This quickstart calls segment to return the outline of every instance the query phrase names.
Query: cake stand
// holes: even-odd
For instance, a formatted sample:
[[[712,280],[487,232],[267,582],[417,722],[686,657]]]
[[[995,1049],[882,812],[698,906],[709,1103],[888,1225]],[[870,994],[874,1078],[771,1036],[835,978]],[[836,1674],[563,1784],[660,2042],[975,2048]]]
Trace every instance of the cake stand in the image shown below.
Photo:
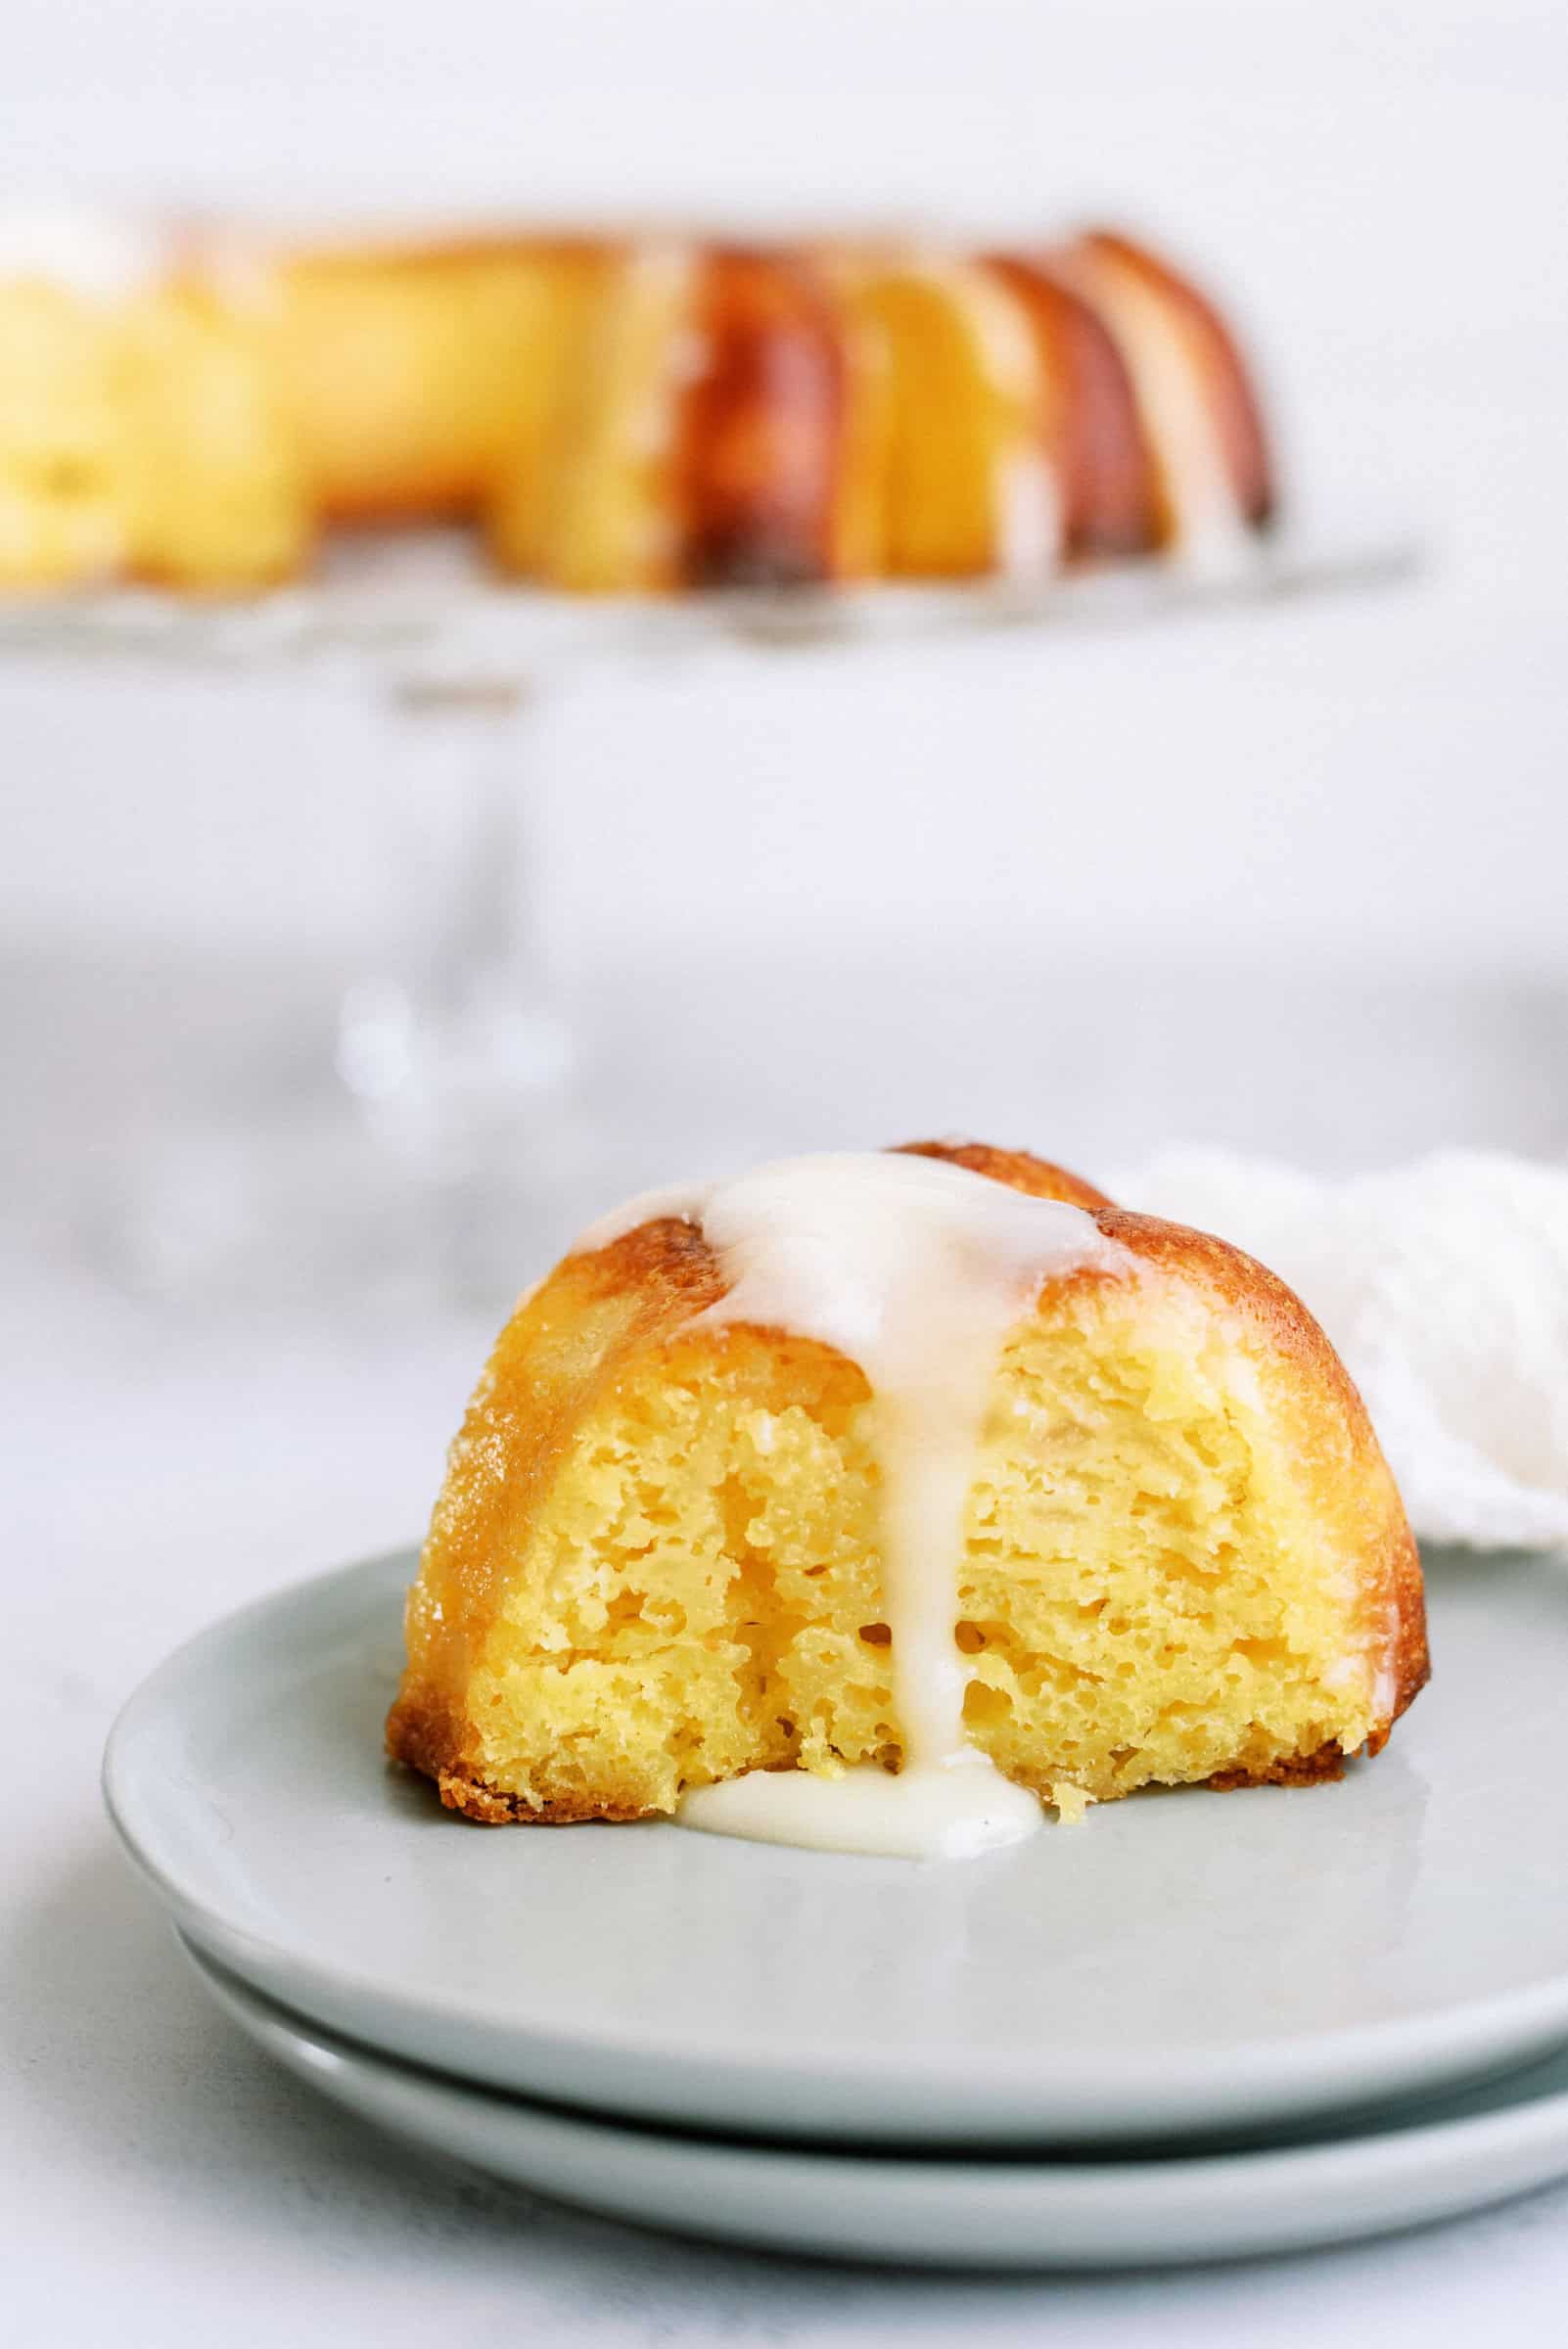
[[[465,534],[425,531],[345,539],[311,581],[241,601],[196,602],[135,587],[0,605],[0,657],[76,669],[295,676],[371,699],[380,716],[380,838],[367,849],[382,868],[384,917],[376,955],[269,1078],[247,1064],[248,1037],[238,1035],[223,1082],[187,1097],[119,1155],[97,1226],[121,1275],[158,1293],[348,1303],[408,1285],[503,1307],[523,1266],[569,1236],[582,1209],[612,1195],[623,1173],[612,1120],[591,1118],[571,1035],[542,970],[527,835],[529,752],[542,698],[585,666],[612,659],[667,664],[728,641],[774,652],[998,631],[1130,630],[1165,619],[1397,582],[1417,569],[1421,551],[1408,530],[1287,530],[1200,564],[1129,563],[1046,582],[715,592],[670,599],[577,599],[500,585],[482,576]]]

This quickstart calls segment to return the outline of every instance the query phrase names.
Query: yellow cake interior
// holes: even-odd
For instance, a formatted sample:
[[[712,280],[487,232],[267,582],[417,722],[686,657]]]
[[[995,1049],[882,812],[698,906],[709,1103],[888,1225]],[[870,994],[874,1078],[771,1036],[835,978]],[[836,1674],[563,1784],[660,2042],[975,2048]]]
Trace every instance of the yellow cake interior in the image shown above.
[[[677,584],[677,553],[670,482],[680,383],[671,359],[692,328],[693,263],[678,248],[657,248],[621,258],[574,316],[583,361],[568,396],[542,403],[532,458],[524,459],[516,444],[498,484],[489,514],[490,542],[500,561],[522,574],[573,592],[599,593],[657,589]]]
[[[32,585],[52,587],[107,577],[124,555],[124,422],[120,403],[119,353],[112,319],[102,304],[39,278],[0,279],[0,586]]]
[[[324,252],[297,256],[280,274],[283,373],[306,471],[323,513],[351,520],[478,511],[504,471],[517,500],[530,484],[550,401],[604,263],[592,248],[483,245],[403,253]]]
[[[219,592],[284,580],[307,562],[315,532],[306,472],[287,411],[281,384],[278,318],[267,303],[232,303],[213,288],[195,281],[161,288],[130,305],[122,329],[122,392],[126,421],[126,525],[130,565],[140,576]]]
[[[849,276],[853,300],[863,322],[883,338],[887,357],[886,452],[882,468],[882,555],[890,576],[977,576],[1006,564],[1010,477],[1028,459],[1036,437],[1039,390],[1027,323],[1004,291],[977,268],[888,266]]]
[[[413,1681],[465,1607],[476,1630],[460,1703],[471,1727],[468,1769],[527,1807],[672,1811],[682,1788],[761,1766],[819,1771],[901,1759],[878,1552],[878,1482],[864,1375],[828,1347],[745,1327],[685,1333],[622,1357],[623,1302],[553,1317],[546,1295],[502,1345],[528,1346],[530,1402],[543,1449],[510,1493],[506,1522],[467,1528],[461,1472],[444,1497],[408,1621]],[[973,1670],[964,1707],[968,1736],[1009,1775],[1063,1803],[1306,1762],[1332,1741],[1352,1752],[1389,1712],[1365,1592],[1338,1562],[1364,1550],[1386,1492],[1305,1451],[1268,1397],[1269,1371],[1203,1303],[1176,1286],[1097,1282],[1014,1331],[997,1370],[969,1503],[956,1637]],[[552,1410],[611,1358],[619,1363],[574,1419],[571,1444],[547,1458]],[[485,1592],[477,1608],[472,1560],[483,1551]]]

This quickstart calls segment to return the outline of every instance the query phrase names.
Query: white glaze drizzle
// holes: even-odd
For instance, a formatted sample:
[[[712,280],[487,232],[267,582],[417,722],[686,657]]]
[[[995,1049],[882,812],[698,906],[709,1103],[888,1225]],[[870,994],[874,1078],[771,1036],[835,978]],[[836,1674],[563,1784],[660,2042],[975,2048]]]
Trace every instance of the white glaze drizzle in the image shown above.
[[[872,1391],[873,1438],[881,1478],[884,1596],[903,1765],[897,1776],[872,1766],[831,1779],[800,1771],[757,1773],[686,1794],[681,1817],[690,1826],[768,1840],[909,1857],[964,1856],[1021,1838],[1040,1822],[1038,1799],[1009,1783],[967,1739],[962,1707],[970,1670],[955,1641],[965,1512],[995,1365],[1007,1333],[1031,1307],[1043,1280],[1088,1267],[1116,1271],[1126,1260],[1082,1208],[1038,1199],[946,1162],[892,1153],[833,1155],[778,1162],[727,1183],[652,1192],[589,1228],[578,1249],[599,1248],[652,1218],[673,1215],[700,1225],[730,1286],[694,1325],[773,1327],[831,1346],[862,1367]]]
[[[1059,561],[1063,542],[1062,506],[1056,475],[1042,447],[1018,447],[998,463],[996,491],[998,522],[997,569],[1005,578],[1028,584],[1050,576]]]
[[[700,260],[694,248],[667,244],[639,252],[625,264],[629,306],[634,312],[645,305],[662,318],[667,331],[659,338],[657,363],[643,390],[643,406],[632,422],[628,445],[652,482],[664,484],[676,452],[682,397],[705,364],[707,345],[696,322]],[[661,486],[643,517],[641,542],[636,551],[636,561],[657,571],[675,561],[678,535],[667,486]]]
[[[969,1858],[1024,1840],[1043,1822],[1039,1799],[1003,1776],[977,1748],[967,1747],[943,1767],[907,1768],[895,1774],[875,1766],[853,1767],[833,1778],[800,1769],[750,1773],[685,1793],[679,1823],[703,1831],[811,1849],[913,1860]]]
[[[953,297],[965,313],[980,347],[986,372],[1012,413],[1013,429],[995,456],[993,493],[996,521],[995,567],[1004,578],[1029,584],[1052,576],[1061,558],[1064,541],[1063,501],[1056,467],[1038,424],[1042,405],[1041,357],[1021,303],[1008,288],[984,270],[967,266],[954,273]]]

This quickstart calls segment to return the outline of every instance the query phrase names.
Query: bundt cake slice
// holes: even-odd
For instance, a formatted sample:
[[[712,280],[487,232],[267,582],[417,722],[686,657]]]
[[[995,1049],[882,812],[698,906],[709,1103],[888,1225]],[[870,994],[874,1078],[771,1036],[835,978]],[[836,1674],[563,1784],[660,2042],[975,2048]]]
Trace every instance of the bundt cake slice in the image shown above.
[[[388,1725],[391,1753],[436,1779],[445,1804],[483,1821],[625,1819],[685,1810],[696,1823],[898,1852],[983,1848],[1038,1819],[1040,1797],[1069,1811],[1153,1783],[1287,1781],[1337,1775],[1347,1755],[1376,1752],[1427,1674],[1419,1563],[1398,1496],[1353,1385],[1305,1309],[1269,1273],[1219,1240],[1114,1208],[1089,1186],[1024,1153],[922,1144],[903,1152],[791,1161],[721,1185],[646,1199],[588,1232],[503,1330],[455,1445],[407,1613],[408,1666]]]
[[[1142,555],[1158,550],[1165,525],[1158,471],[1130,372],[1114,336],[1098,313],[1038,255],[1000,253],[989,256],[988,265],[1018,303],[1037,345],[1039,371],[1038,433],[1059,488],[1064,551],[1068,559]]]
[[[503,467],[489,509],[490,543],[505,567],[555,587],[587,592],[637,593],[707,587],[812,585],[863,576],[875,567],[880,509],[873,491],[878,381],[874,356],[811,253],[770,249],[653,243],[623,253],[607,275],[586,322],[571,396],[559,402],[533,478]]]
[[[847,255],[842,274],[854,311],[883,344],[887,376],[881,567],[889,576],[964,578],[995,575],[1021,581],[1043,581],[1057,569],[1063,543],[1063,502],[1058,469],[1041,409],[1045,386],[1038,344],[1027,314],[1006,282],[980,263],[952,253]]]
[[[1049,266],[1102,317],[1123,354],[1157,463],[1163,518],[1162,541],[1194,559],[1226,555],[1238,540],[1268,524],[1274,512],[1273,469],[1257,392],[1237,340],[1215,304],[1170,263],[1122,234],[1092,230],[1053,251]]]

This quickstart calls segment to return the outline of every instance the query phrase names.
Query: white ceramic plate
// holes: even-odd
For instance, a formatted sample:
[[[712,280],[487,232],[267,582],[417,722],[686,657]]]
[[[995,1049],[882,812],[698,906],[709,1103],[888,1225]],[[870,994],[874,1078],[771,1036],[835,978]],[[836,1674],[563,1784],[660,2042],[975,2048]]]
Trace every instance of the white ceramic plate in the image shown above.
[[[1427,2109],[1418,2126],[1376,2126],[1341,2139],[1193,2158],[1071,2160],[837,2153],[715,2140],[547,2108],[403,2066],[300,2021],[190,1952],[214,1997],[260,2047],[323,2093],[380,2128],[510,2182],[614,2216],[682,2233],[780,2250],[934,2267],[1054,2269],[1200,2261],[1336,2244],[1485,2206],[1568,2174],[1568,2055]]]
[[[1436,1679],[1379,1760],[1325,1787],[1142,1795],[977,1862],[929,1865],[801,1852],[692,1834],[669,1824],[484,1830],[441,1812],[429,1786],[383,1762],[380,1725],[400,1665],[400,1597],[412,1561],[400,1555],[286,1590],[198,1637],[155,1674],[120,1716],[106,1760],[107,1796],[123,1837],[188,1935],[239,1975],[304,2015],[397,2055],[507,2090],[601,2110],[759,2135],[1037,2146],[1254,2130],[1447,2086],[1533,2056],[1568,2033],[1568,1773],[1562,1767],[1563,1687],[1568,1683],[1568,1569],[1524,1556],[1431,1561]]]

